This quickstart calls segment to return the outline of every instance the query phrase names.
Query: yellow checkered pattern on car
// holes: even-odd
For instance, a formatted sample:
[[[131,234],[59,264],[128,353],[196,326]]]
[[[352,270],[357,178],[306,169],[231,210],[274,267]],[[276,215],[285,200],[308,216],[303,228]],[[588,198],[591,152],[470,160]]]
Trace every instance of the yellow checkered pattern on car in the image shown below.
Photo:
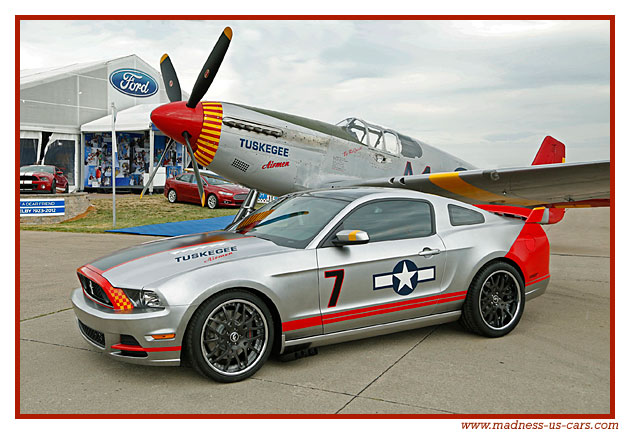
[[[133,309],[133,305],[129,299],[126,295],[121,289],[112,287],[111,286],[110,291],[111,299],[116,310],[120,310],[124,311]]]

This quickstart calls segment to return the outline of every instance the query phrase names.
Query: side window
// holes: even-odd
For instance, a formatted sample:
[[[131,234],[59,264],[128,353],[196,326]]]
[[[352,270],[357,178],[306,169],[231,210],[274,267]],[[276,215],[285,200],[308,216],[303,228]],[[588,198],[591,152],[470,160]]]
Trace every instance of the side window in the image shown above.
[[[393,133],[389,132],[384,132],[383,136],[385,143],[385,150],[393,154],[399,154],[398,146],[398,142],[397,138]]]
[[[434,233],[434,222],[432,206],[427,201],[407,200],[388,200],[374,202],[361,206],[344,219],[331,235],[332,239],[339,230],[361,230],[367,232],[371,242],[405,239],[429,236]],[[327,242],[326,245],[332,245]]]
[[[402,146],[402,155],[409,158],[418,158],[422,156],[422,150],[419,144],[415,140],[410,137],[399,134]]]
[[[368,138],[366,126],[359,120],[355,119],[348,125],[345,129],[358,139],[362,144],[368,145]]]
[[[486,222],[484,216],[479,212],[466,208],[455,205],[449,204],[448,206],[448,210],[450,222],[452,226],[468,225],[472,225]]]
[[[192,175],[189,174],[185,174],[181,176],[180,181],[189,183],[190,182],[191,182]]]

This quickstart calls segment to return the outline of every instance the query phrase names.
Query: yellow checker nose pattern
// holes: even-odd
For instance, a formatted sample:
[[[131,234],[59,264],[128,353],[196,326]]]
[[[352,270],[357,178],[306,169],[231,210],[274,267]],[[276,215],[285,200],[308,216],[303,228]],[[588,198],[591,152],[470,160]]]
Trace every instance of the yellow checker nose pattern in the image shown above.
[[[126,295],[121,289],[112,287],[110,290],[112,301],[115,309],[124,311],[133,309],[133,305]]]
[[[213,160],[219,145],[223,115],[222,103],[213,102],[202,102],[204,118],[200,135],[196,143],[197,148],[194,154],[195,159],[203,166],[208,166]]]

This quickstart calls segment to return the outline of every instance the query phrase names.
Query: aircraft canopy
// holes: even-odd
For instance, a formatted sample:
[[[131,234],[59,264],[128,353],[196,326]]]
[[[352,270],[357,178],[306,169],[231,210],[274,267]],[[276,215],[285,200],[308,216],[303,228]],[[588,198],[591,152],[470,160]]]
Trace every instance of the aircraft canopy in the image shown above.
[[[392,130],[364,121],[358,118],[347,118],[335,125],[340,127],[356,138],[360,142],[365,145],[389,154],[400,155],[410,158],[418,158],[422,156],[421,142]]]

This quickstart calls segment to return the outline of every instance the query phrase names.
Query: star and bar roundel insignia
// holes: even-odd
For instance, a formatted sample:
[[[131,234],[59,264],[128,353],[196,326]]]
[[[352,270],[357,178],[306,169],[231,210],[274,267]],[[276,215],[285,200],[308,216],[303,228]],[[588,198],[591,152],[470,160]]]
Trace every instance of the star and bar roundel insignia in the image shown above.
[[[397,263],[391,273],[373,274],[373,289],[376,290],[391,288],[398,294],[403,296],[411,294],[415,289],[419,282],[435,280],[435,266],[427,267],[419,269],[413,261],[405,259]]]

